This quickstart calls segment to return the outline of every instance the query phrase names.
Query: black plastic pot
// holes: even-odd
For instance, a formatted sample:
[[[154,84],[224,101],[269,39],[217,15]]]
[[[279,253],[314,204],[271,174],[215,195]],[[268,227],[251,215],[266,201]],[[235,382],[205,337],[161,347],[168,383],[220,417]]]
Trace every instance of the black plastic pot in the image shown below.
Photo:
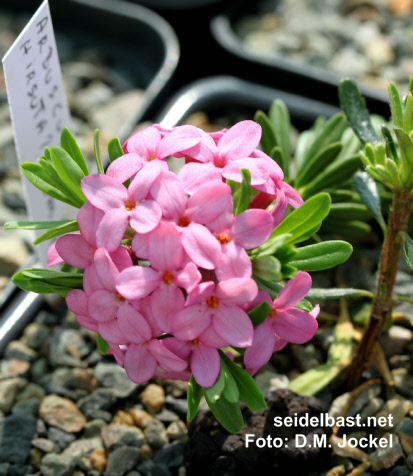
[[[220,62],[223,66],[225,74],[235,74],[273,86],[332,104],[338,105],[338,85],[342,77],[337,74],[309,65],[298,63],[280,55],[264,56],[259,56],[246,49],[241,39],[235,31],[234,24],[243,16],[247,14],[253,14],[258,11],[260,2],[253,2],[241,0],[236,4],[216,15],[211,21],[210,27],[212,35],[215,41],[221,48]],[[389,114],[387,92],[359,84],[359,90],[365,96],[370,111],[387,117]]]
[[[241,117],[252,119],[255,112],[260,109],[267,112],[274,99],[281,99],[287,105],[293,124],[299,129],[308,128],[318,116],[324,116],[329,117],[339,112],[339,108],[321,102],[269,87],[230,76],[217,76],[199,80],[185,87],[176,93],[156,117],[155,121],[166,127],[172,127],[182,124],[190,114],[200,111],[205,112],[213,118],[225,115],[233,123]]]
[[[124,139],[139,121],[147,119],[164,98],[178,63],[180,52],[179,42],[173,29],[162,17],[149,9],[136,4],[119,0],[49,0],[54,29],[57,37],[57,44],[59,50],[59,34],[69,35],[76,48],[93,48],[100,52],[107,63],[120,71],[124,82],[132,87],[144,90],[142,103],[129,123],[125,125],[119,135]],[[15,11],[33,13],[40,3],[27,0],[2,0],[2,7],[8,7]]]
[[[132,88],[144,89],[142,104],[116,134],[123,140],[130,134],[137,123],[150,117],[168,93],[179,58],[179,44],[173,29],[162,17],[148,9],[138,5],[116,0],[50,0],[51,13],[59,49],[59,34],[69,35],[77,48],[87,48],[92,47],[100,52],[108,65],[121,72],[122,80]],[[44,296],[18,290],[11,281],[0,296],[0,353],[10,340],[17,336],[33,317],[39,308],[44,305]],[[40,3],[27,0],[2,0],[2,7],[24,14],[32,15]],[[33,266],[34,257],[30,257],[24,268]]]

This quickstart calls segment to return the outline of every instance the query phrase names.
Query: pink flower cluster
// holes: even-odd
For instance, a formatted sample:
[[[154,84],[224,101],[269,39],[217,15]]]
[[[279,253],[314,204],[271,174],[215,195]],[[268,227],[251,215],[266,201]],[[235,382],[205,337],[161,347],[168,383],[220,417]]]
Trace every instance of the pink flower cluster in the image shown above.
[[[80,232],[60,237],[49,251],[49,265],[63,261],[84,271],[83,290],[71,290],[65,300],[81,325],[100,334],[108,343],[118,363],[123,366],[132,382],[143,383],[155,375],[186,380],[192,375],[202,387],[212,387],[221,369],[218,349],[232,346],[246,349],[244,363],[251,374],[268,361],[273,351],[281,348],[287,342],[307,342],[317,329],[317,307],[310,314],[294,307],[307,293],[311,285],[310,275],[301,272],[285,286],[273,303],[258,287],[252,276],[251,261],[247,251],[265,243],[284,216],[288,204],[297,207],[303,202],[297,192],[283,181],[283,173],[276,163],[257,149],[261,134],[261,126],[251,121],[243,121],[228,129],[210,135],[192,126],[180,126],[168,131],[155,124],[130,137],[123,146],[125,155],[112,162],[105,174],[85,176],[80,186],[88,201],[79,211],[77,217]],[[231,189],[225,179],[242,182],[242,168],[250,169],[252,187],[258,191],[248,210],[234,216]],[[273,309],[266,320],[254,330],[247,311],[264,300],[270,300]],[[177,175],[171,172],[165,159],[170,156],[185,158],[185,164]],[[264,209],[275,200],[275,205],[269,212]]]

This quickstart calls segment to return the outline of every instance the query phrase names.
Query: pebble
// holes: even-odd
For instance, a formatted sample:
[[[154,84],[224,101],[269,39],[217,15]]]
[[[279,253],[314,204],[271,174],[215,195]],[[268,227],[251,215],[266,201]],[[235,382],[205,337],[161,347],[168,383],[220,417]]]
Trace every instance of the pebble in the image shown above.
[[[76,433],[82,430],[86,423],[86,419],[78,408],[71,400],[54,395],[48,395],[43,400],[40,409],[40,415],[47,424],[58,428],[68,433]]]
[[[18,377],[16,378],[8,379],[0,381],[0,412],[8,413],[11,409],[18,393],[22,389],[26,386],[27,380]]]
[[[160,464],[165,464],[169,468],[177,468],[181,467],[184,463],[184,447],[182,443],[176,443],[172,444],[168,444],[159,449],[156,454],[154,458],[154,462]]]
[[[389,422],[388,416],[392,414],[393,419],[391,424],[388,423],[387,426],[381,427],[382,429],[391,430],[399,424],[407,413],[413,409],[413,402],[409,401],[398,395],[395,396],[395,397],[387,401],[384,405],[380,411],[376,416],[378,418],[382,416],[386,417]]]
[[[258,386],[264,394],[264,395],[269,393],[274,390],[284,388],[288,388],[289,380],[287,376],[278,373],[272,370],[264,370],[257,374],[254,378]]]
[[[29,399],[16,402],[12,409],[12,414],[37,417],[39,412],[40,404],[41,403],[40,399],[34,397]]]
[[[113,406],[116,401],[116,397],[111,389],[98,388],[98,389],[92,392],[91,394],[84,397],[77,402],[79,408],[86,417],[90,420],[97,418],[100,418],[108,422],[112,419],[112,414],[108,410]]]
[[[185,423],[180,420],[172,422],[167,428],[166,431],[169,441],[186,441],[187,439],[187,435],[188,431],[186,427]]]
[[[11,359],[16,359],[29,362],[34,362],[37,357],[37,353],[33,350],[20,341],[11,341],[7,346],[4,354],[6,358]]]
[[[398,438],[397,435],[393,435],[393,444],[391,447],[390,445],[385,448],[379,448],[369,455],[369,459],[371,464],[372,471],[380,471],[391,468],[399,459],[403,457],[403,451]],[[388,432],[385,436],[389,440],[389,436]]]
[[[76,436],[74,434],[68,433],[58,428],[50,427],[48,430],[47,435],[48,439],[52,441],[59,449],[61,451],[63,450],[74,441],[76,440]]]
[[[115,363],[100,362],[96,366],[94,370],[96,380],[101,387],[110,388],[117,397],[122,398],[127,398],[131,396],[139,386],[131,381],[128,377],[124,369]]]
[[[342,412],[345,406],[346,406],[350,396],[350,392],[347,392],[340,395],[335,399],[333,401],[328,412],[331,417],[336,418],[341,415]]]
[[[391,372],[394,382],[396,389],[404,396],[408,398],[413,398],[413,376],[408,374],[407,373],[406,369],[396,369]]]
[[[102,447],[102,441],[100,437],[95,437],[93,438],[82,438],[78,440],[73,441],[70,445],[65,448],[62,454],[68,455],[77,458],[87,456],[93,451],[97,449]]]
[[[86,422],[83,432],[83,436],[86,438],[92,438],[96,436],[100,436],[102,428],[106,426],[106,422],[104,420],[97,418],[99,419],[94,419],[90,421]]]
[[[407,344],[412,341],[413,337],[413,332],[410,330],[397,325],[393,325],[386,334],[382,335],[380,339],[380,343],[385,354],[388,358],[393,356],[402,354]]]
[[[1,420],[0,421],[0,462],[6,462],[20,464],[24,464],[28,458],[31,446],[31,442],[35,436],[36,432],[36,419],[30,416],[14,415],[10,415]]]
[[[48,384],[48,391],[51,393],[55,393],[59,395],[68,397],[76,400],[89,394],[97,388],[97,382],[95,378],[93,369],[71,368],[62,367],[57,369],[54,371]]]
[[[362,423],[366,422],[368,417],[376,415],[384,405],[384,400],[380,398],[374,398],[369,402],[368,402],[366,406],[361,410],[360,415],[361,421]]]
[[[133,417],[128,413],[122,410],[119,410],[114,416],[111,423],[115,423],[126,426],[134,426],[135,423]]]
[[[74,329],[57,328],[52,337],[50,344],[49,359],[52,366],[57,366],[84,367],[85,363],[81,359],[90,353],[90,346],[85,341],[81,333]]]
[[[161,386],[154,384],[149,384],[141,394],[140,397],[143,404],[145,406],[149,413],[153,415],[159,412],[163,406],[165,402],[165,394],[164,390]]]
[[[347,411],[346,415],[350,416],[354,416],[360,412],[371,400],[377,397],[381,393],[382,387],[381,383],[373,383],[375,384],[369,385],[361,390],[354,399],[350,405]]]
[[[397,427],[396,432],[399,437],[400,441],[404,451],[408,455],[413,455],[413,419],[405,417]]]
[[[0,265],[1,273],[10,276],[16,271],[16,269],[24,264],[28,257],[28,249],[21,239],[18,239],[16,235],[11,236],[7,235],[8,236],[0,236]]]
[[[60,455],[51,453],[44,456],[41,463],[41,471],[44,476],[70,476],[76,465],[75,459],[70,456],[66,455]]]
[[[93,450],[90,455],[90,460],[92,464],[93,468],[94,468],[100,472],[104,472],[107,462],[106,452],[105,452],[104,448],[98,448],[94,450]]]
[[[37,351],[44,345],[50,335],[49,329],[44,325],[40,324],[36,322],[31,322],[25,329],[22,336],[21,341],[26,345],[32,349]]]
[[[114,423],[112,423],[102,428],[101,435],[103,442],[104,446],[109,452],[121,446],[129,446],[140,447],[145,442],[145,438],[144,434],[141,429],[134,427],[124,426]]]
[[[106,472],[107,476],[123,476],[129,471],[133,469],[141,459],[141,452],[139,448],[130,447],[126,446],[121,446],[115,450],[110,453],[107,459]]]
[[[175,413],[182,419],[185,419],[188,411],[188,404],[186,399],[176,398],[175,398],[171,395],[166,395],[165,400],[166,406]]]
[[[32,440],[32,446],[39,449],[45,453],[50,453],[55,452],[56,448],[54,442],[45,438],[36,438]]]
[[[165,427],[159,420],[153,419],[146,427],[144,430],[144,433],[146,440],[151,447],[155,448],[159,448],[163,446],[169,442]]]

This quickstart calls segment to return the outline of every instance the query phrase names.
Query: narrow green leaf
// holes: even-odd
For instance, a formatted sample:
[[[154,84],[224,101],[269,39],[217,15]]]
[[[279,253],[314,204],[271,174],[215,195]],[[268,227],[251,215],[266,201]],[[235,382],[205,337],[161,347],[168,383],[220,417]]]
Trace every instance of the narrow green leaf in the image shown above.
[[[356,134],[363,143],[367,143],[369,142],[375,144],[380,141],[371,122],[370,115],[366,107],[365,102],[359,92],[356,84],[353,80],[345,79],[339,83],[339,94],[340,104],[345,114],[350,125]]]
[[[222,395],[228,402],[233,403],[237,403],[238,405],[239,399],[239,392],[238,387],[236,381],[229,370],[222,358],[220,358],[221,370],[224,374],[225,382],[225,386],[223,390]]]
[[[276,99],[272,104],[269,111],[269,117],[273,125],[277,143],[281,150],[284,159],[283,166],[279,164],[283,170],[285,179],[289,179],[289,161],[291,152],[290,151],[291,146],[290,143],[290,118],[288,110],[284,102],[278,99]]]
[[[202,395],[202,387],[197,383],[192,374],[188,383],[187,396],[188,407],[187,420],[192,420],[195,416],[198,409],[199,405]]]
[[[334,235],[350,240],[355,240],[359,239],[363,237],[372,231],[370,226],[366,223],[359,221],[330,220],[328,216],[324,221],[322,227],[323,233],[328,233]]]
[[[205,399],[210,409],[218,421],[225,429],[231,433],[237,433],[242,430],[243,424],[243,419],[241,411],[238,402],[236,403],[229,402],[223,396],[216,401],[210,400],[204,390]]]
[[[62,180],[57,172],[54,167],[51,158],[49,160],[45,160],[39,157],[38,162],[42,169],[49,175],[49,182],[52,186],[57,188],[65,197],[73,203],[77,203],[76,197],[74,197],[72,192],[69,186]],[[48,156],[51,156],[50,151]],[[77,206],[76,204],[72,206]]]
[[[305,199],[322,190],[328,189],[330,187],[335,187],[340,186],[344,182],[352,178],[355,172],[361,168],[361,161],[359,155],[355,155],[342,160],[333,162],[310,183],[299,190],[301,196]]]
[[[34,280],[24,275],[23,270],[14,274],[12,278],[13,283],[18,287],[24,290],[41,294],[58,294],[64,297],[72,288],[61,286],[54,285],[37,280]]]
[[[107,354],[109,350],[109,346],[108,342],[104,339],[102,338],[100,334],[97,334],[97,346],[98,350],[101,354],[105,355]]]
[[[342,142],[336,142],[326,146],[316,154],[308,159],[301,169],[299,171],[297,175],[294,183],[296,188],[301,186],[306,183],[308,183],[312,180],[322,171],[334,161],[338,156],[342,148]]]
[[[299,248],[293,260],[289,264],[303,271],[318,271],[328,269],[342,263],[348,259],[352,252],[352,247],[349,243],[342,241],[326,241],[319,243]]]
[[[259,304],[250,311],[249,310],[248,315],[250,318],[254,327],[256,327],[260,325],[260,324],[264,322],[272,308],[271,309],[271,305],[266,301],[263,301],[263,302]]]
[[[407,263],[412,270],[413,268],[413,241],[407,233],[403,232],[401,234],[403,241],[403,252]]]
[[[371,219],[371,215],[364,204],[352,203],[344,203],[332,204],[330,210],[328,217],[331,218],[348,221],[353,220],[363,220],[367,221]]]
[[[287,238],[286,243],[295,244],[298,238],[308,231],[314,229],[328,214],[330,208],[331,200],[328,194],[324,193],[320,193],[306,201],[303,205],[296,209],[281,222],[274,230],[270,238],[284,234],[290,233],[291,237]]]
[[[77,220],[71,220],[65,222],[50,229],[42,234],[38,237],[36,239],[32,244],[36,245],[49,239],[79,230],[79,226]]]
[[[361,198],[363,202],[366,206],[372,213],[384,231],[386,229],[386,225],[381,211],[380,197],[376,182],[374,180],[367,172],[359,172],[354,175],[353,180],[354,185]]]
[[[94,134],[94,153],[97,166],[98,173],[100,174],[104,174],[104,169],[102,161],[100,152],[99,137],[99,129],[95,129]]]
[[[260,144],[263,151],[269,156],[274,147],[278,145],[273,125],[272,125],[270,120],[266,114],[262,111],[257,111],[254,117],[254,121],[256,122],[261,126],[262,132]]]
[[[327,289],[317,288],[312,288],[307,295],[307,299],[320,299],[324,300],[331,299],[335,299],[353,297],[365,297],[374,298],[374,294],[366,290],[350,288],[331,288]]]
[[[403,130],[395,127],[394,130],[400,147],[402,171],[401,176],[401,180],[406,184],[410,176],[412,169],[413,147],[413,141],[409,134]]]
[[[82,170],[85,175],[89,174],[88,168],[85,160],[73,136],[67,127],[62,130],[61,137],[61,146],[73,159]]]
[[[236,213],[237,215],[248,209],[250,204],[251,196],[251,172],[247,169],[241,169],[240,171],[242,175],[242,181]]]
[[[382,125],[381,128],[382,133],[384,138],[386,142],[386,151],[387,155],[391,158],[397,163],[399,163],[399,159],[395,143],[391,134],[390,130],[384,125]]]
[[[265,400],[263,394],[254,380],[246,371],[242,369],[236,364],[223,352],[219,351],[222,358],[237,383],[240,397],[249,408],[254,411],[260,411],[266,408]]]
[[[295,150],[295,160],[296,170],[300,170],[304,164],[307,156],[307,152],[311,146],[314,139],[315,133],[312,129],[301,133],[298,138],[297,143]]]
[[[338,376],[345,366],[335,362],[333,363],[329,363],[323,364],[302,374],[296,378],[290,383],[288,388],[300,395],[306,396],[310,396],[314,395],[324,388]]]
[[[63,221],[18,221],[8,222],[4,224],[4,229],[16,229],[35,230],[50,229],[59,226],[67,224],[72,222],[74,220],[67,220]]]
[[[69,273],[58,271],[51,270],[47,269],[33,268],[29,268],[21,271],[21,276],[32,281],[41,281],[46,284],[56,286],[81,289],[83,286],[83,274],[79,273]]]
[[[403,128],[403,110],[402,105],[398,91],[394,83],[390,82],[388,86],[389,97],[390,101],[391,112],[393,119],[394,125],[397,127]]]
[[[77,206],[70,198],[68,198],[64,195],[61,190],[50,184],[50,177],[48,173],[38,164],[27,162],[20,165],[23,173],[28,180],[38,189],[43,192],[55,199],[59,200],[72,206]]]
[[[265,256],[260,258],[254,259],[252,262],[253,273],[258,276],[270,281],[278,281],[282,279],[281,268],[281,264],[279,260],[273,256]]]
[[[404,116],[403,121],[403,128],[408,134],[412,130],[413,112],[413,98],[411,92],[409,92],[406,99]]]
[[[118,138],[112,138],[108,143],[108,151],[110,163],[111,162],[124,155],[124,153],[120,142]]]
[[[281,148],[277,146],[272,149],[270,154],[269,155],[279,166],[283,171],[286,167],[286,163],[285,160],[284,155]],[[284,178],[286,178],[285,172],[284,174]]]
[[[270,239],[265,243],[259,247],[252,250],[251,255],[251,259],[254,259],[272,255],[284,245],[286,240],[291,234],[284,234]]]
[[[71,193],[79,208],[87,201],[80,187],[81,179],[85,176],[82,170],[72,158],[68,154],[66,151],[59,147],[54,147],[50,148],[52,163],[60,178],[69,189]]]

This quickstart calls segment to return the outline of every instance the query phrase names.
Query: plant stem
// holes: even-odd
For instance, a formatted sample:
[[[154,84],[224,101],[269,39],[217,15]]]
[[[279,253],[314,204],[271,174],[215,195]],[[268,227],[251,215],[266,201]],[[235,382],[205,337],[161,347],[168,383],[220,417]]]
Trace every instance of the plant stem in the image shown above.
[[[402,250],[402,239],[399,232],[407,230],[407,226],[410,210],[409,192],[405,190],[394,191],[393,202],[389,215],[387,233],[384,241],[380,259],[378,286],[375,299],[373,303],[369,322],[351,366],[349,374],[348,387],[353,388],[357,385],[363,371],[368,367],[375,344],[379,338],[385,324],[391,317],[393,303],[392,296],[397,274],[398,266]]]

